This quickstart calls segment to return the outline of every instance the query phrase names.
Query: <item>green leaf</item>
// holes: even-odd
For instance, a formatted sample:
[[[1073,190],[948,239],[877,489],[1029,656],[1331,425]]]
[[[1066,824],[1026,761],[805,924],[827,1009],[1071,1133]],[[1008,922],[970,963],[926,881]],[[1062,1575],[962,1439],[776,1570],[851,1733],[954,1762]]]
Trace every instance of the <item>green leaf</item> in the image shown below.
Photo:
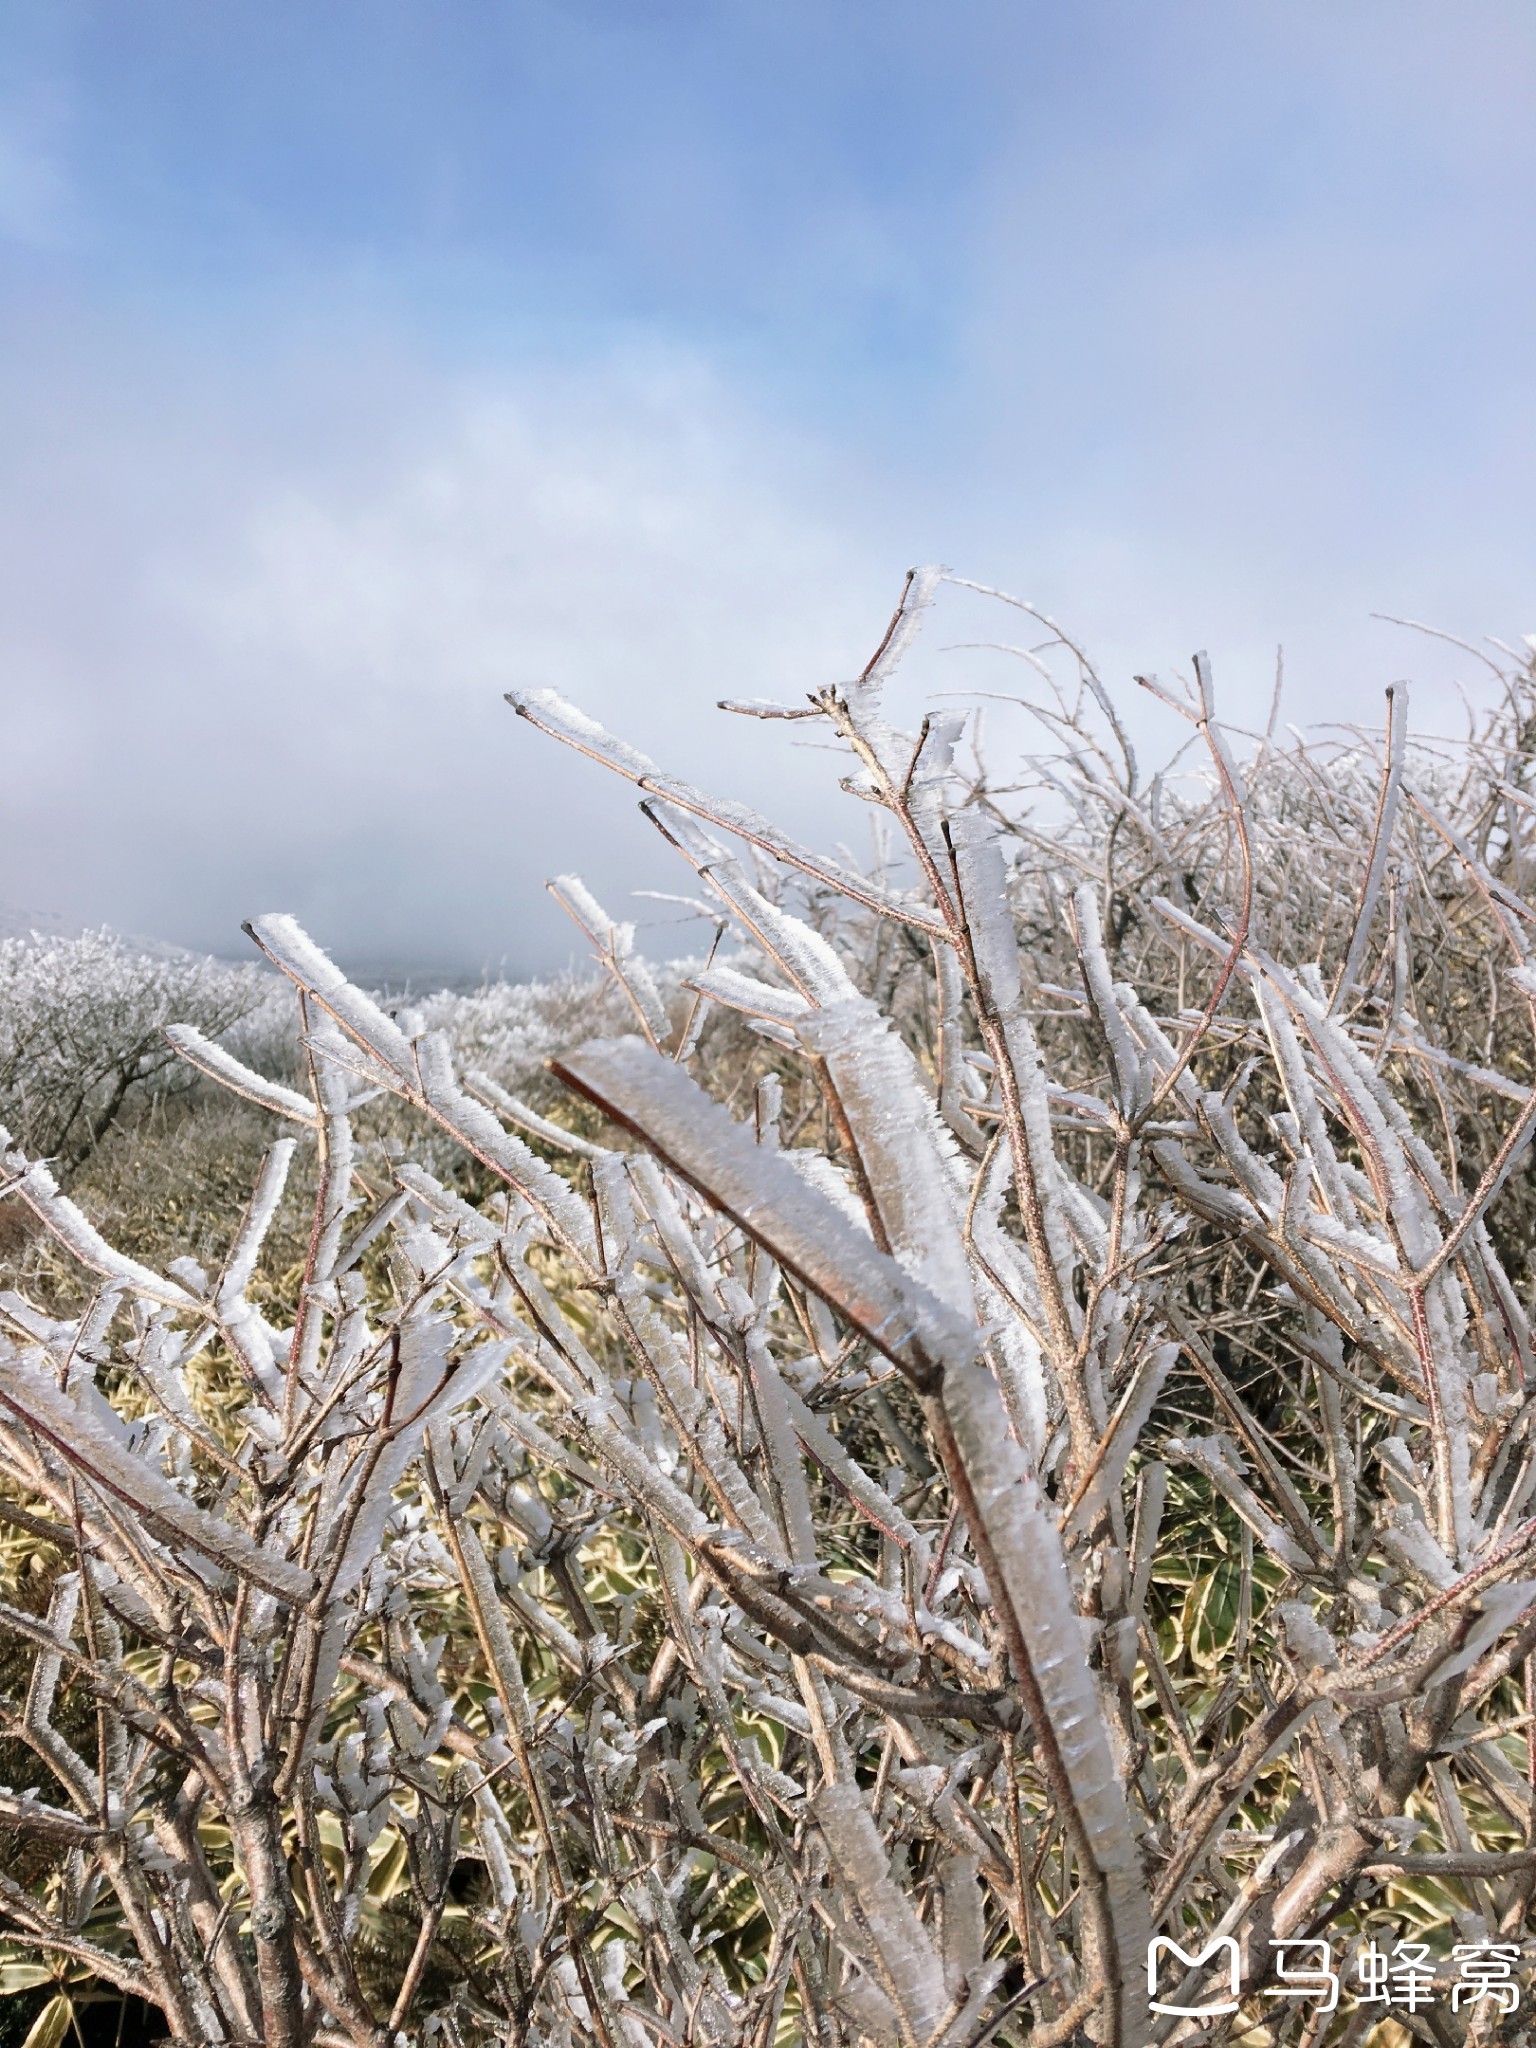
[[[73,2013],[72,2002],[67,1994],[58,1993],[46,2004],[36,2018],[23,2043],[23,2048],[60,2048],[70,2029]]]
[[[54,1982],[57,1972],[41,1962],[17,1962],[0,1963],[0,1997]]]

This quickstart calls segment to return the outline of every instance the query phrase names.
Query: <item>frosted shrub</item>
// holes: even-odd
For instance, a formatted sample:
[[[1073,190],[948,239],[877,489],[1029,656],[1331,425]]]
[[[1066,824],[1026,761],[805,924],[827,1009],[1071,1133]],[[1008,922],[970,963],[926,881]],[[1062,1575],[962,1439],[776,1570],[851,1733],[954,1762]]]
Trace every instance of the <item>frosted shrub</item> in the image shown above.
[[[121,1117],[129,1116],[157,1093],[187,1080],[187,1071],[165,1039],[165,1026],[182,1020],[214,1035],[254,1021],[274,983],[261,970],[168,950],[151,954],[104,930],[69,938],[36,935],[0,938],[0,1101],[6,1119],[34,1152],[50,1157],[67,1180]]]
[[[0,1883],[12,1943],[151,2000],[176,2043],[856,2043],[905,2048],[1365,2035],[1380,2009],[1297,2005],[1291,1963],[1418,1938],[1439,2040],[1488,2038],[1495,2001],[1452,2002],[1455,1949],[1502,1941],[1525,1966],[1532,1886],[1536,1495],[1522,1162],[1531,1126],[1530,670],[1510,666],[1506,708],[1456,757],[1413,752],[1399,694],[1381,747],[1230,746],[1215,722],[1208,665],[1166,703],[1191,723],[1206,766],[1145,783],[1097,676],[1043,703],[1051,752],[991,784],[951,713],[898,733],[882,694],[935,582],[919,575],[861,679],[755,715],[819,721],[906,852],[872,878],[794,844],[757,815],[676,782],[551,694],[518,696],[522,717],[629,780],[718,913],[714,953],[669,991],[577,881],[559,883],[633,1021],[552,1059],[579,1120],[457,1061],[431,1010],[388,1014],[282,915],[249,928],[292,989],[305,1085],[267,1079],[194,1027],[171,1032],[181,1054],[271,1116],[272,1148],[217,1270],[124,1257],[19,1149],[4,1170],[90,1282],[83,1312],[61,1321],[14,1292],[0,1299],[1,1510],[37,1555],[0,1615],[28,1670],[9,1707],[13,1777],[0,1816],[28,1854]],[[1153,1934],[1193,1954],[1230,1937],[1242,1996],[1209,2021],[1148,2009]],[[263,1274],[263,1241],[300,1152],[316,1186],[307,1258],[289,1296]],[[355,1121],[388,1098],[468,1163],[458,1189]],[[1222,2003],[1212,1960],[1165,1977],[1158,2007]]]
[[[39,935],[0,942],[0,1119],[25,1149],[42,1159],[120,1247],[148,1257],[218,1256],[238,1220],[271,1131],[269,1121],[229,1090],[207,1081],[165,1036],[171,1023],[189,1024],[267,1078],[291,1083],[305,1072],[287,981],[266,968],[134,944],[106,931],[67,939]],[[553,1052],[628,1014],[622,995],[589,970],[526,983],[489,982],[471,991],[436,991],[420,1001],[419,1013],[429,1027],[446,1032],[459,1067],[544,1103],[554,1088],[542,1065]],[[61,1269],[44,1236],[29,1230],[20,1204],[0,1203],[0,1258],[27,1244],[28,1284],[58,1284]],[[270,1252],[308,1231],[301,1217],[309,1177],[303,1171],[291,1180]],[[406,1132],[410,1114],[382,1098],[362,1124],[367,1139]],[[451,1137],[411,1134],[421,1160],[451,1174],[458,1152]]]

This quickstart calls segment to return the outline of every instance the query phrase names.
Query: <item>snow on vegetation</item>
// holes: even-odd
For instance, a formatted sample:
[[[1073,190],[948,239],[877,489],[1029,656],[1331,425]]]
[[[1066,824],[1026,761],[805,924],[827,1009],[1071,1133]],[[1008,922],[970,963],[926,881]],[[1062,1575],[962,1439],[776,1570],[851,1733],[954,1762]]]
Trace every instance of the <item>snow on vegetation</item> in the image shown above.
[[[1291,2039],[1284,1944],[1422,1941],[1431,1985],[1449,1988],[1455,1947],[1502,1941],[1524,1955],[1536,1859],[1536,1410],[1531,1342],[1536,669],[1509,655],[1494,708],[1461,746],[1415,744],[1400,691],[1375,738],[1224,737],[1204,656],[1186,686],[1155,686],[1185,751],[1148,780],[1088,659],[1042,622],[1027,667],[1046,740],[1002,768],[953,708],[909,732],[892,723],[887,686],[941,580],[924,572],[859,681],[747,715],[815,721],[905,857],[864,876],[662,770],[548,691],[511,700],[528,722],[636,786],[718,926],[709,958],[659,974],[577,876],[554,882],[605,977],[392,1004],[355,985],[289,916],[253,920],[258,966],[144,957],[108,936],[0,941],[0,1167],[14,1268],[0,1297],[0,1642],[9,1701],[0,1750],[0,1920],[11,1956],[147,1999],[174,2043],[964,2047],[1177,2041],[1193,2024],[1148,2003],[1148,1942],[1236,1941],[1241,1998],[1202,2038]],[[208,1196],[125,1242],[98,1163],[116,1148],[149,1202],[167,1104],[203,1133]],[[1445,2000],[1436,2040],[1487,2039],[1486,2013]],[[1194,1964],[1175,2002],[1216,1996]]]

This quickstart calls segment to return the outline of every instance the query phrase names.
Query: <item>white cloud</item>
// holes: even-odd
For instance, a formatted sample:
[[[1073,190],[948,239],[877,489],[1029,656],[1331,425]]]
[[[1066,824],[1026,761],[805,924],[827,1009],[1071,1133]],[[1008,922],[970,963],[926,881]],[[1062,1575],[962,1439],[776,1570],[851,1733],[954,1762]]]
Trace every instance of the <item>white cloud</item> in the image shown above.
[[[232,941],[240,917],[276,904],[294,908],[344,953],[434,964],[506,956],[514,967],[565,953],[570,941],[540,887],[547,874],[582,865],[599,893],[678,881],[627,788],[517,722],[500,696],[513,682],[554,684],[680,771],[807,816],[816,757],[786,751],[778,735],[712,711],[718,695],[792,693],[848,671],[878,634],[895,576],[809,507],[828,483],[813,452],[775,439],[693,362],[643,354],[594,366],[475,381],[377,369],[365,395],[328,376],[297,397],[283,380],[221,396],[147,380],[127,406],[97,397],[62,449],[40,438],[0,507],[10,543],[5,666],[16,681],[16,805],[9,807],[11,896],[178,937]]]

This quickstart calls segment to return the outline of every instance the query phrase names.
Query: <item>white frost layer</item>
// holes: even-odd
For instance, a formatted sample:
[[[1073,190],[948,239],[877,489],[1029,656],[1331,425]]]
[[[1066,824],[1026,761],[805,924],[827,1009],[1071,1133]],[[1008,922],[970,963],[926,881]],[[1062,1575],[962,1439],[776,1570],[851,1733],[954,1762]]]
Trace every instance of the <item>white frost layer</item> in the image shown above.
[[[105,1405],[92,1386],[79,1395],[63,1392],[52,1379],[0,1339],[0,1399],[86,1477],[140,1513],[151,1526],[173,1536],[232,1573],[289,1601],[307,1600],[315,1585],[311,1574],[259,1544],[245,1532],[190,1502],[151,1460],[135,1455],[116,1437],[101,1410]]]
[[[779,1151],[759,1145],[751,1128],[739,1124],[682,1070],[634,1037],[587,1044],[553,1062],[553,1071],[643,1138],[663,1158],[888,1355],[901,1362],[915,1344],[930,1360],[969,1360],[977,1346],[975,1325],[936,1297],[859,1233],[829,1200],[794,1171]]]
[[[1066,1776],[1086,1849],[1101,1876],[1116,1941],[1123,2039],[1141,2040],[1145,2015],[1145,1953],[1150,1931],[1144,1880],[1092,1673],[1084,1655],[1084,1626],[1075,1604],[1055,1522],[1008,1426],[997,1384],[982,1367],[973,1365],[945,1372],[942,1398],[1003,1584],[994,1591],[1010,1603],[1027,1646],[1030,1666],[1044,1701],[1046,1728],[1036,1730],[1038,1740],[1053,1742]]]
[[[948,2004],[943,1967],[928,1932],[890,1872],[888,1859],[863,1797],[855,1785],[828,1785],[814,1798],[813,1809],[841,1878],[852,1890],[874,1946],[880,1977],[900,2016],[904,2036],[924,2043],[932,2038]]]
[[[742,837],[786,863],[823,880],[853,899],[885,910],[890,899],[862,877],[802,847],[749,807],[734,800],[715,798],[659,770],[649,758],[616,737],[551,689],[506,692],[506,701],[525,719],[670,803]]]
[[[480,1345],[450,1372],[449,1350],[456,1333],[451,1324],[423,1309],[407,1314],[400,1327],[400,1366],[392,1410],[394,1436],[385,1444],[367,1476],[365,1494],[352,1525],[333,1586],[338,1595],[354,1587],[378,1553],[398,1485],[417,1455],[428,1430],[442,1423],[453,1410],[475,1396],[500,1369],[506,1354],[503,1346]]]
[[[0,1126],[0,1158],[7,1172],[16,1176],[7,1191],[22,1196],[54,1236],[82,1265],[120,1283],[141,1297],[175,1310],[198,1310],[201,1305],[186,1288],[114,1250],[72,1202],[60,1192],[51,1172],[41,1162],[28,1162],[23,1154],[11,1148],[10,1133]]]
[[[307,1127],[314,1128],[318,1120],[313,1102],[291,1089],[258,1074],[191,1025],[178,1024],[167,1027],[165,1037],[189,1063],[241,1096]]]
[[[957,1157],[956,1141],[942,1123],[910,1052],[875,1005],[858,994],[806,1016],[796,1028],[802,1043],[825,1059],[853,1135],[893,1250],[909,1271],[952,1309],[974,1320],[975,1306],[959,1217],[950,1193],[952,1164]]]

